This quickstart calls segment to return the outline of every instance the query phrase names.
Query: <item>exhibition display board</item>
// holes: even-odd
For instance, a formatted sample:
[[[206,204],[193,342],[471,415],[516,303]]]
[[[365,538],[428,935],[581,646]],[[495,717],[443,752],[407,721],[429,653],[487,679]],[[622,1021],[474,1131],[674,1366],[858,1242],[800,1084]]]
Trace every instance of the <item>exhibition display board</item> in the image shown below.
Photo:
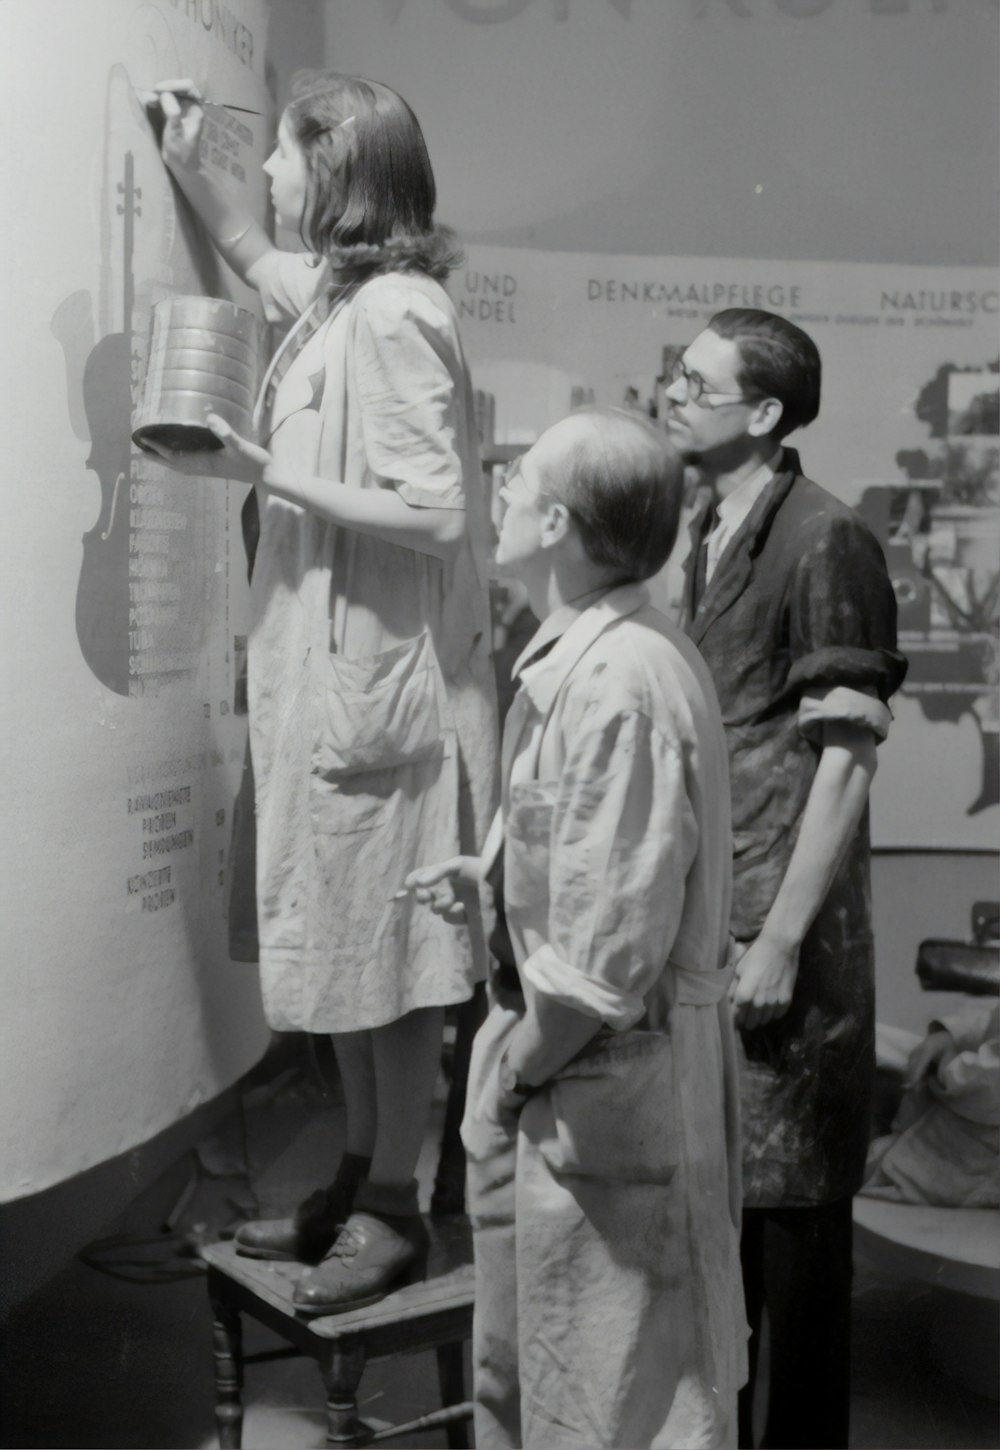
[[[997,319],[999,302],[995,272],[985,269],[547,252],[473,245],[452,285],[476,386],[489,395],[496,444],[529,443],[544,427],[582,402],[629,404],[643,410],[663,413],[663,387],[672,363],[715,311],[731,306],[771,309],[799,323],[816,339],[824,362],[823,405],[819,421],[789,443],[800,449],[805,472],[860,510],[883,542],[899,605],[900,646],[911,659],[907,682],[894,703],[895,723],[875,780],[872,806],[873,842],[887,848],[995,850],[1000,828],[1000,781],[998,777],[997,619],[1000,540]],[[657,586],[658,600],[668,610],[676,606],[681,551]]]
[[[247,625],[246,566],[239,518],[246,487],[175,474],[131,444],[132,412],[143,378],[152,306],[173,294],[206,294],[256,308],[256,298],[233,281],[169,180],[143,100],[148,87],[164,77],[193,77],[211,98],[205,142],[209,160],[265,219],[264,159],[273,123],[264,76],[265,0],[87,0],[86,5],[12,0],[0,8],[7,220],[0,237],[5,359],[1,378],[6,417],[5,525],[0,550],[4,624],[2,909],[4,1014],[0,1052],[5,1129],[0,1199],[32,1193],[138,1144],[223,1090],[259,1058],[267,1042],[254,967],[229,962],[226,929],[226,867],[232,809],[244,758],[247,720],[238,681]]]

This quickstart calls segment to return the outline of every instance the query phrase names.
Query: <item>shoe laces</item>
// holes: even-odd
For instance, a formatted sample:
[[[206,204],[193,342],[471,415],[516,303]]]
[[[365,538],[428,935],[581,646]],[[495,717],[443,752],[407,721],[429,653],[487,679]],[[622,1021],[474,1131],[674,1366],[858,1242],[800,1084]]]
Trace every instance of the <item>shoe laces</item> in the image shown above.
[[[331,1248],[327,1257],[336,1257],[342,1260],[346,1260],[355,1257],[363,1243],[363,1237],[348,1223],[343,1227]]]

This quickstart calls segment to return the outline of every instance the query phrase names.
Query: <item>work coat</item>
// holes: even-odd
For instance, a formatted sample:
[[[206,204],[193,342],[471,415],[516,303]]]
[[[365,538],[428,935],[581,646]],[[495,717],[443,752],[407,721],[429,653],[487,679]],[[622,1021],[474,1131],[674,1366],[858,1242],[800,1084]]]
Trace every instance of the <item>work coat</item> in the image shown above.
[[[797,453],[785,448],[777,471],[726,548],[696,609],[690,592],[704,514],[694,517],[687,573],[686,628],[712,673],[722,710],[731,770],[734,864],[732,932],[739,947],[756,940],[785,876],[820,755],[824,724],[844,720],[885,738],[891,718],[886,702],[903,679],[907,663],[896,651],[896,603],[880,546],[854,511],[801,474]],[[745,1203],[750,1207],[805,1206],[835,1201],[857,1191],[864,1171],[874,1077],[874,984],[867,810],[803,945],[789,1012],[771,1024],[739,1033]]]
[[[548,995],[603,1024],[589,1045],[530,1098],[516,1120],[498,1109],[498,1062],[525,1009],[522,995],[494,986],[491,1012],[475,1043],[463,1135],[469,1158],[469,1193],[476,1243],[476,1433],[478,1446],[696,1446],[724,1444],[735,1429],[735,1393],[743,1377],[745,1332],[736,1229],[739,1213],[737,1111],[726,988],[730,853],[727,762],[714,691],[703,664],[681,634],[650,606],[643,586],[627,585],[606,593],[581,612],[571,606],[546,619],[515,669],[520,685],[504,730],[501,819],[483,855],[503,849],[506,917],[523,992]]]
[[[463,1001],[486,966],[474,932],[458,931],[394,893],[410,871],[423,862],[476,848],[495,809],[496,724],[486,571],[488,527],[469,382],[451,301],[438,283],[422,275],[382,274],[345,293],[330,293],[328,272],[303,255],[274,253],[257,278],[269,319],[295,322],[268,392],[260,434],[280,470],[357,490],[394,490],[410,507],[461,510],[467,525],[458,553],[451,563],[337,525],[262,490],[260,528],[251,586],[252,621],[248,647],[250,736],[256,787],[257,905],[261,981],[267,1021],[276,1029],[339,1032],[378,1027],[417,1008]]]

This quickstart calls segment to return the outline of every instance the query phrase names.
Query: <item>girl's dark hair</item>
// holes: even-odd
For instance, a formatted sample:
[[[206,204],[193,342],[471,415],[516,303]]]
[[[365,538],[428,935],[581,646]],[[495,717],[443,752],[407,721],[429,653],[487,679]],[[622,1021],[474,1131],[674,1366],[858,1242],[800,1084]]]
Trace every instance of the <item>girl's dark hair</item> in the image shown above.
[[[611,407],[581,409],[569,416],[585,424],[559,464],[557,478],[543,479],[543,491],[564,504],[578,529],[586,553],[593,562],[618,570],[624,580],[643,580],[658,572],[668,560],[676,539],[683,496],[684,470],[680,454],[648,420],[631,410]]]
[[[433,222],[437,188],[420,124],[406,102],[390,88],[378,82],[321,70],[297,74],[285,116],[289,130],[304,153],[309,184],[299,232],[305,245],[328,260],[341,277],[357,280],[388,271],[420,271],[441,281],[463,259],[453,232]]]
[[[734,308],[719,312],[710,319],[707,327],[719,336],[737,342],[740,360],[737,380],[747,392],[778,399],[782,404],[782,415],[771,435],[778,442],[792,431],[813,421],[819,413],[821,385],[821,360],[816,344],[802,329],[778,315],[761,310]]]

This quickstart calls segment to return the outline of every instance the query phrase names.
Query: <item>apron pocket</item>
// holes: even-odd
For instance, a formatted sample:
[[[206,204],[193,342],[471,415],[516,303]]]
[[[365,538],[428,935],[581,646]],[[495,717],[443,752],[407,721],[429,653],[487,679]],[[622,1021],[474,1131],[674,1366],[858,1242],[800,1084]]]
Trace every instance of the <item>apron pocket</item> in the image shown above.
[[[620,1035],[608,1045],[568,1066],[548,1085],[556,1133],[539,1144],[540,1153],[555,1173],[664,1185],[673,1177],[678,1161],[672,1043],[668,1034],[633,1031]]]
[[[312,754],[312,775],[335,783],[353,775],[391,769],[445,753],[438,693],[437,670],[428,633],[376,655],[354,660],[335,654],[328,655],[328,677]]]

